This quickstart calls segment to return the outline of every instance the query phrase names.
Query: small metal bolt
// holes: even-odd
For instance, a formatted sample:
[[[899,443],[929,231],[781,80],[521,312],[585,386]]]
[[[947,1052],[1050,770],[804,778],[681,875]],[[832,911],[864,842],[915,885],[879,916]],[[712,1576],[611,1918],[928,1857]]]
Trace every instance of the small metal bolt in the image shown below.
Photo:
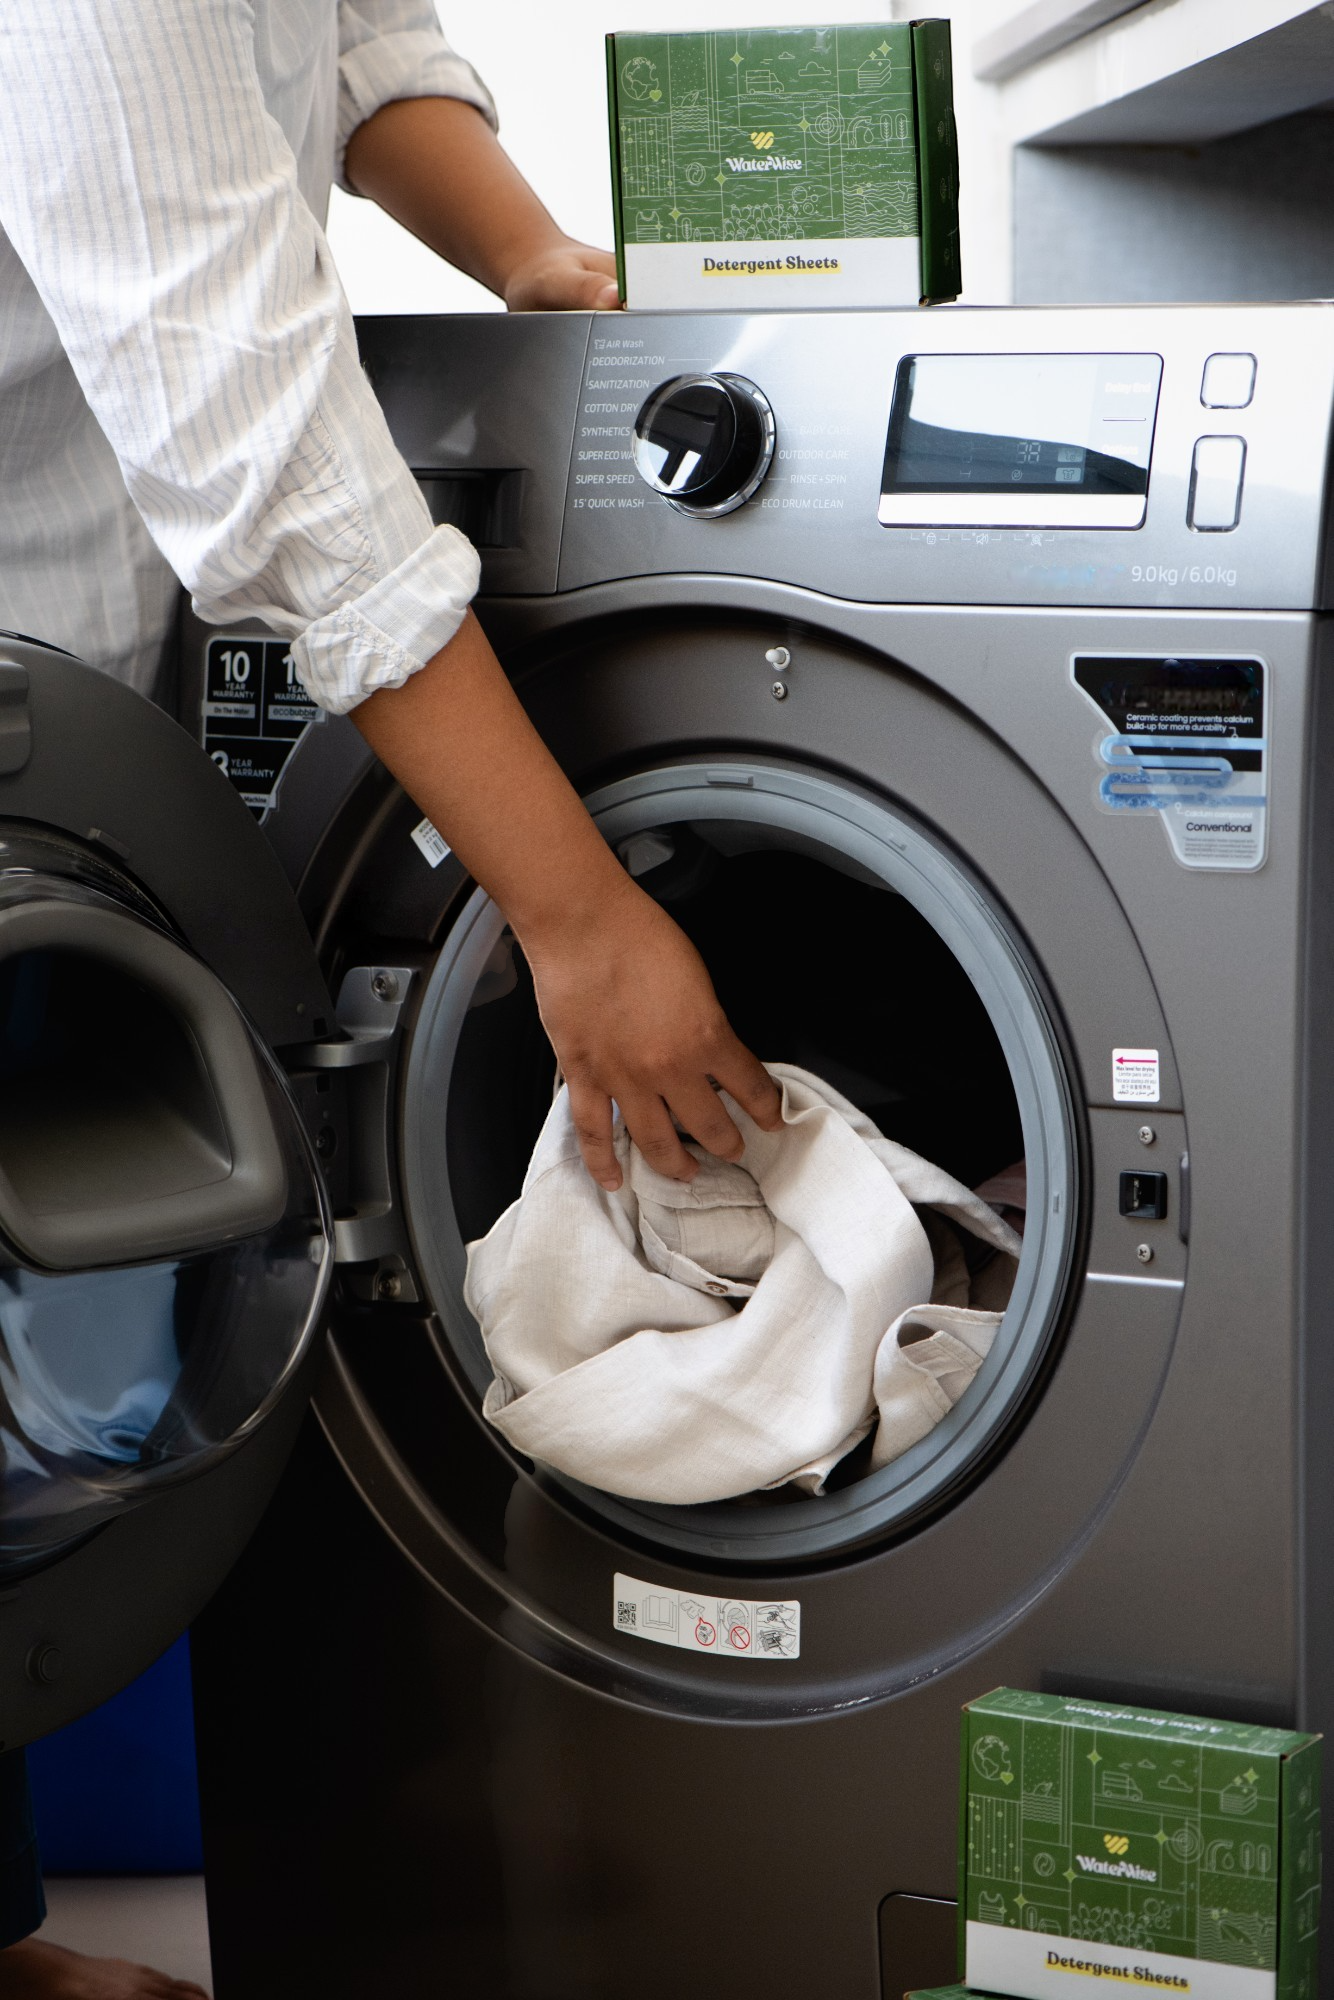
[[[396,1000],[399,994],[399,982],[391,972],[379,971],[374,974],[371,981],[372,991],[376,998],[387,1003]]]
[[[1147,1264],[1153,1261],[1154,1251],[1150,1245],[1142,1243],[1136,1248],[1136,1256],[1141,1263]]]
[[[791,663],[790,650],[782,646],[777,646],[768,650],[765,655],[766,662],[777,672],[784,672]]]
[[[337,1134],[332,1126],[324,1126],[319,1129],[316,1138],[316,1148],[318,1156],[327,1160],[333,1156],[337,1148]]]
[[[400,1275],[393,1272],[384,1272],[378,1277],[376,1290],[379,1297],[386,1300],[395,1300],[400,1297],[403,1289]]]
[[[774,699],[781,701],[788,697],[789,691],[788,685],[781,681],[775,681],[771,687],[771,692]]]
[[[1154,1143],[1156,1136],[1155,1129],[1148,1125],[1142,1125],[1138,1131],[1138,1137],[1141,1143],[1147,1146]]]

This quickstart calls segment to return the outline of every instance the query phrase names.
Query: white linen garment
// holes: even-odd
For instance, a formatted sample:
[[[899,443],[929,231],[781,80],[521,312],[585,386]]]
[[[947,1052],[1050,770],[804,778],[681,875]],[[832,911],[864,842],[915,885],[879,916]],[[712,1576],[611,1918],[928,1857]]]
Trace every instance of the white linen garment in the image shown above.
[[[483,1413],[518,1450],[587,1484],[630,1497],[682,1505],[717,1500],[791,1482],[818,1493],[830,1469],[876,1425],[872,1464],[884,1465],[927,1435],[975,1377],[1003,1315],[971,1309],[967,1263],[954,1224],[996,1249],[1012,1275],[1021,1241],[985,1202],[940,1169],[882,1136],[864,1115],[816,1076],[790,1065],[768,1065],[782,1092],[782,1128],[767,1134],[725,1096],[746,1142],[744,1164],[730,1165],[694,1148],[702,1170],[689,1186],[656,1173],[617,1123],[615,1144],[625,1181],[615,1194],[599,1188],[584,1170],[564,1089],[544,1125],[520,1197],[470,1250],[466,1293],[495,1371]]]
[[[388,100],[439,94],[468,100],[495,122],[489,94],[441,35],[431,0],[3,0],[0,36],[0,623],[55,642],[146,690],[155,672],[182,578],[203,618],[216,624],[255,615],[292,640],[297,672],[321,706],[342,713],[379,686],[400,684],[454,634],[477,584],[477,557],[456,530],[435,528],[358,364],[351,318],[322,231],[330,186],[351,131]]]

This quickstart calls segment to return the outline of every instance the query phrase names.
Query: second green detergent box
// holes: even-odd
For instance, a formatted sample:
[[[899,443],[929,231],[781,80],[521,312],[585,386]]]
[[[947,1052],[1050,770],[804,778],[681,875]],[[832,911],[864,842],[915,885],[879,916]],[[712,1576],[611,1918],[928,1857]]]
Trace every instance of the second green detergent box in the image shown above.
[[[1320,1892],[1320,1738],[1307,1734],[1002,1688],[968,1705],[964,1713],[960,1910],[965,1980],[971,1989],[1038,2000],[1086,1992],[1089,1979],[1209,2000],[1316,2000],[1315,1958]]]
[[[956,298],[960,289],[957,152],[948,20],[614,35],[607,38],[615,231],[622,295],[631,308],[893,306]]]

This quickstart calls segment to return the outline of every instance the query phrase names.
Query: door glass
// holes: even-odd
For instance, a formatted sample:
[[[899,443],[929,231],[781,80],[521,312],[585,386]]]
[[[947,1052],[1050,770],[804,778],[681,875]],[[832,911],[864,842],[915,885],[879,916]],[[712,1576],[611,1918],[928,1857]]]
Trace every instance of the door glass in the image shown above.
[[[324,1196],[293,1100],[271,1058],[217,981],[191,958],[181,1008],[206,981],[217,1035],[210,1047],[206,1011],[180,1012],[169,981],[150,989],[113,961],[113,944],[76,951],[12,949],[15,913],[113,914],[133,942],[145,931],[169,972],[189,955],[139,915],[95,892],[31,874],[0,899],[0,1078],[0,1185],[0,1576],[38,1564],[152,1493],[206,1471],[250,1435],[278,1398],[314,1338],[332,1257]],[[66,1225],[81,1208],[95,1215],[99,1246],[81,1258],[49,1256],[3,1218],[25,1219],[37,1244],[74,1242]],[[136,1220],[155,1202],[165,1215],[184,1187],[189,1197],[172,1243],[135,1241]],[[229,1200],[227,1182],[250,1177],[264,1200]]]

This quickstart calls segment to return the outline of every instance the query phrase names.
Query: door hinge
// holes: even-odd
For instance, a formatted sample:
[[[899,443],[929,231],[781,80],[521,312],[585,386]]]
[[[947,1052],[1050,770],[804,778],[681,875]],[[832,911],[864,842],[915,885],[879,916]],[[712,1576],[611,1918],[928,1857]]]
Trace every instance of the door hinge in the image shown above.
[[[313,1128],[334,1211],[334,1255],[347,1289],[359,1300],[416,1304],[422,1299],[398,1199],[395,1126],[402,1015],[417,969],[393,965],[361,965],[345,972],[336,1003],[337,1035],[291,1049],[285,1060]]]

